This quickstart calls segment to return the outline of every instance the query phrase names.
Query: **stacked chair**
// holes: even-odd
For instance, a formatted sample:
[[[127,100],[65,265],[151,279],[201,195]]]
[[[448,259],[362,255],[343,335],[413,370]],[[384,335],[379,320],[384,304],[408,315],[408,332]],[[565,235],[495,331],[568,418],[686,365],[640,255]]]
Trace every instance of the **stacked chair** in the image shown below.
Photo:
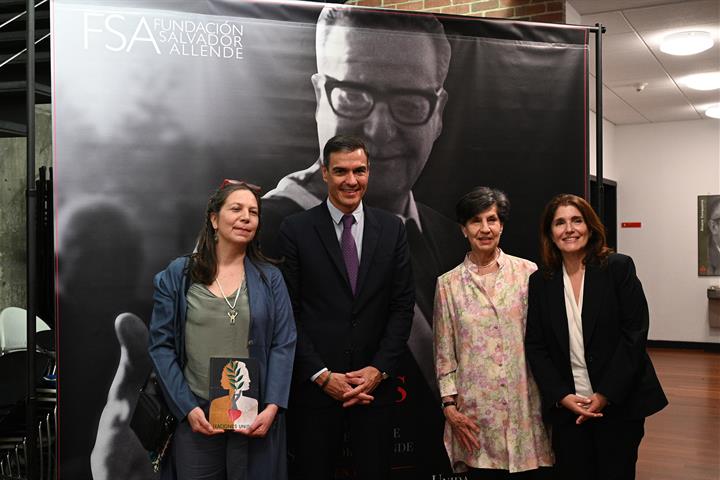
[[[0,404],[0,480],[24,480],[29,478],[27,428],[26,424],[27,368],[28,356],[26,330],[26,312],[23,308],[9,307],[0,312]],[[34,462],[39,464],[40,480],[51,480],[56,477],[55,446],[57,418],[55,373],[54,331],[41,319],[37,316],[36,325],[35,379],[36,410],[34,424],[38,434],[37,449],[33,455]]]

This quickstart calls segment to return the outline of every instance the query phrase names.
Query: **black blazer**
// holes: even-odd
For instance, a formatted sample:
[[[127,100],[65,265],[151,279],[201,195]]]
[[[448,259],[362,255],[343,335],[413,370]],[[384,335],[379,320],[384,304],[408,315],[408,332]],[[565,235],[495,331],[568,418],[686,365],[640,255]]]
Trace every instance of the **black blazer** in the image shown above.
[[[432,319],[434,296],[437,277],[461,263],[467,251],[467,240],[463,238],[457,223],[422,203],[416,202],[422,233],[416,229],[406,228],[415,286],[416,304],[429,323]],[[304,210],[296,202],[286,197],[269,197],[262,200],[262,227],[260,235],[263,254],[280,259],[280,238],[278,234],[281,221],[288,216]],[[428,338],[428,350],[431,350],[432,339]],[[430,377],[434,378],[434,371]]]
[[[323,407],[335,402],[310,380],[311,376],[326,366],[330,371],[347,372],[371,365],[382,371],[392,375],[401,356],[405,352],[412,322],[414,302],[414,286],[405,229],[400,218],[382,210],[364,206],[365,221],[356,295],[352,293],[340,247],[327,206],[324,202],[312,209],[289,216],[282,223],[280,229],[280,252],[284,259],[282,269],[292,302],[298,333],[291,400],[302,405]],[[374,393],[376,404],[392,403],[395,393],[391,381],[383,381]]]
[[[640,419],[659,411],[668,403],[646,351],[649,320],[648,306],[631,257],[619,254],[610,254],[606,266],[586,265],[582,314],[583,336],[586,363],[593,390],[606,396],[610,403],[608,409],[623,418]],[[569,420],[566,409],[554,406],[568,394],[575,393],[574,382],[570,363],[568,321],[566,312],[562,270],[555,271],[549,279],[540,269],[530,277],[528,314],[525,343],[526,356],[543,398],[543,411],[547,419],[553,421]]]

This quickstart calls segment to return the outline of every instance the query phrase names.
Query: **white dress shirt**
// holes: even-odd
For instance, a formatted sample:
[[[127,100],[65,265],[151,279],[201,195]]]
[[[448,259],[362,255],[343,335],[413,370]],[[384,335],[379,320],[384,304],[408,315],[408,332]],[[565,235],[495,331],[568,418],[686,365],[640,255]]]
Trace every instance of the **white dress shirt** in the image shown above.
[[[357,208],[350,214],[354,216],[355,221],[351,229],[351,233],[355,241],[358,257],[358,262],[360,261],[362,249],[362,241],[364,229],[364,212],[362,207],[362,203],[361,201]],[[329,198],[326,201],[327,206],[332,219],[338,241],[340,244],[342,234],[344,227],[342,223],[342,218],[345,214],[332,204]],[[329,370],[325,367],[318,371],[318,372],[311,376],[311,381],[315,381],[321,374]]]
[[[358,262],[360,261],[362,252],[362,241],[364,229],[364,214],[362,201],[358,206],[351,214],[355,218],[355,222],[352,226],[351,231],[353,237],[356,245],[358,256]],[[332,204],[329,198],[326,201],[333,222],[337,238],[339,243],[341,242],[341,238],[344,227],[342,223],[342,218],[345,214]]]

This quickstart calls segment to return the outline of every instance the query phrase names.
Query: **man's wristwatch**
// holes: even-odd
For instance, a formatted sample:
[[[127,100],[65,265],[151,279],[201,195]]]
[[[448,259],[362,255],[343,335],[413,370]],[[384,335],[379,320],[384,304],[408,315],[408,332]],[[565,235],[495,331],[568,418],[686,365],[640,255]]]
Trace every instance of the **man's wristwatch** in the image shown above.
[[[441,405],[442,405],[442,409],[444,409],[450,406],[456,406],[457,404],[455,400],[452,400],[448,401],[443,401]]]

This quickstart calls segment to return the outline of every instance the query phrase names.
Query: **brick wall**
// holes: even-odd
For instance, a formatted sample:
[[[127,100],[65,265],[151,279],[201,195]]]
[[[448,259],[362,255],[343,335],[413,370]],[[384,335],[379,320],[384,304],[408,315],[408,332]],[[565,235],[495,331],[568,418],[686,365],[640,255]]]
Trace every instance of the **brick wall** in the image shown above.
[[[520,20],[526,20],[542,22],[565,23],[565,1],[524,0],[349,0],[345,3],[364,6],[440,13],[486,17],[506,18]]]

